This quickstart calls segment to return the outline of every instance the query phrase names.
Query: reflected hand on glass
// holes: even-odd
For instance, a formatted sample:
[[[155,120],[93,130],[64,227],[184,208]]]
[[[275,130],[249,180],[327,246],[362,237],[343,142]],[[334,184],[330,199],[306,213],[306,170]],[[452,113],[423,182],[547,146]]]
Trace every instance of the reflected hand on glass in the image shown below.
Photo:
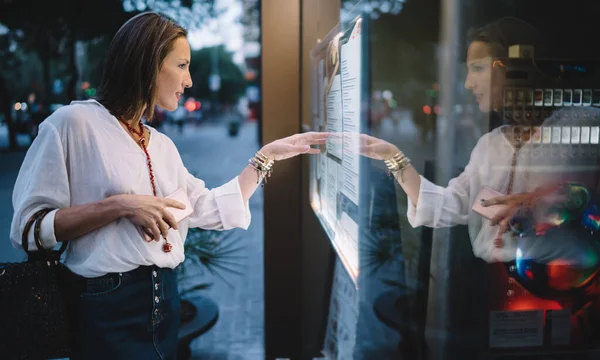
[[[369,158],[377,160],[385,160],[389,159],[395,155],[400,151],[396,146],[384,140],[377,138],[364,134],[360,134],[360,154]]]
[[[510,228],[510,220],[516,215],[519,210],[531,207],[536,196],[536,192],[530,193],[523,193],[500,196],[486,200],[487,201],[482,202],[482,206],[486,207],[494,205],[507,205],[507,207],[501,209],[491,220],[491,226],[499,225],[494,242],[495,248],[502,248],[504,245],[503,236]]]
[[[266,156],[275,160],[283,160],[302,154],[319,154],[320,150],[315,148],[311,148],[311,145],[320,145],[325,144],[329,134],[325,132],[309,132],[307,133],[297,134],[274,141],[264,146],[260,151]]]
[[[495,197],[482,202],[482,206],[486,207],[494,205],[508,205],[500,211],[491,219],[491,226],[499,225],[497,236],[495,243],[497,247],[502,247],[502,235],[507,231],[512,230],[510,222],[517,213],[522,210],[531,210],[536,208],[535,212],[543,212],[555,204],[566,201],[563,195],[559,194],[555,196],[546,196],[553,193],[558,188],[555,186],[549,186],[545,187],[540,187],[531,192],[513,194]]]

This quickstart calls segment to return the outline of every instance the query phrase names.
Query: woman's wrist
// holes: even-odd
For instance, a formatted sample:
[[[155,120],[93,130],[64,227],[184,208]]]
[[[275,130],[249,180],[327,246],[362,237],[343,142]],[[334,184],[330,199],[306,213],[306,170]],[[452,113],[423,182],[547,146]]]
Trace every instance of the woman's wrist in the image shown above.
[[[410,166],[411,162],[409,158],[404,155],[400,150],[391,157],[385,160],[384,161],[388,169],[388,175],[394,174],[397,179],[396,173],[399,173],[400,181],[402,183],[404,183],[404,179],[403,174],[404,170]]]
[[[394,145],[390,145],[392,146],[386,151],[386,155],[384,158],[384,160],[388,160],[392,159],[395,156],[399,154],[403,156],[404,156],[404,154],[399,148]]]
[[[125,194],[120,194],[118,195],[114,195],[107,198],[101,201],[100,200],[100,205],[116,215],[117,218],[127,217],[131,215],[130,213],[130,209],[126,206],[125,201]]]
[[[257,184],[261,183],[264,180],[266,184],[267,178],[271,176],[274,160],[266,145],[251,158],[249,160],[249,166],[253,168],[256,172],[257,176]],[[262,151],[266,151],[269,155],[267,155]]]
[[[271,144],[268,144],[264,146],[257,152],[264,155],[270,159],[274,159],[274,155],[271,150],[271,149],[269,145]]]

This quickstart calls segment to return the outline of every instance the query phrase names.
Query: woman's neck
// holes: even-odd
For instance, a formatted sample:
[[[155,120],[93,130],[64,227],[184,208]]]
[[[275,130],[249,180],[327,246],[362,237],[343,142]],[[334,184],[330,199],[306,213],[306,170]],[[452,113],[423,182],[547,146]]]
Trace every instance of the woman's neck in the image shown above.
[[[513,125],[503,126],[502,130],[503,134],[516,146],[520,146],[525,143],[529,141],[532,135],[532,131],[536,131],[532,126]]]
[[[119,119],[123,122],[126,123],[134,129],[138,130],[139,132],[141,125],[141,119],[144,113],[145,109],[145,107],[131,119]]]
[[[140,123],[140,119],[132,119],[128,120],[120,120],[123,122],[134,128],[136,128],[138,127]]]

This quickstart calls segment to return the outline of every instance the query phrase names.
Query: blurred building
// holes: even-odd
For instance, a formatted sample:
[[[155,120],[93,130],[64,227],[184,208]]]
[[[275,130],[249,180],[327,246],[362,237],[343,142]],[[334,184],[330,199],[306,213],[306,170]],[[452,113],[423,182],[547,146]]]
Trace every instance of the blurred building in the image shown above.
[[[246,92],[246,96],[248,100],[248,109],[249,111],[248,118],[258,122],[258,132],[259,142],[262,142],[261,96],[260,85],[261,73],[260,75],[261,63],[261,16],[259,0],[242,0],[243,10],[241,21],[244,27],[244,35],[243,33],[245,64],[246,68],[244,76],[248,84]]]

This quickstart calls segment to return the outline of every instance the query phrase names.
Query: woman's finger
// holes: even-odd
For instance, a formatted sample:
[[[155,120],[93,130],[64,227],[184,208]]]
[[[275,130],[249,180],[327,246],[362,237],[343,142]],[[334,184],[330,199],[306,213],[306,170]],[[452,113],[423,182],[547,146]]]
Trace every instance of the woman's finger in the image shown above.
[[[493,242],[495,248],[502,248],[504,245],[503,234],[504,234],[506,230],[499,228],[495,238]]]
[[[142,229],[146,236],[145,235],[144,239],[146,242],[150,242],[154,240],[154,235],[153,237],[152,231],[145,227],[142,227]]]
[[[330,136],[329,133],[325,132],[309,132],[307,133],[301,134],[303,138],[308,139],[311,141],[319,140],[322,139],[326,139]]]
[[[309,145],[296,145],[295,147],[294,145],[290,152],[305,153],[309,152],[311,148]]]
[[[301,140],[296,143],[293,145],[300,146],[321,146],[326,144],[327,142],[327,140],[309,141]]]
[[[517,193],[519,194],[514,194],[498,196],[493,198],[487,199],[481,202],[482,206],[501,205],[517,205],[522,203],[530,197],[530,193]]]
[[[505,204],[510,198],[510,196],[499,196],[489,199],[482,199],[481,204],[482,206],[486,207],[494,205]]]
[[[509,224],[511,216],[508,216],[506,217],[500,221],[499,226],[500,224],[500,230],[502,231],[502,235],[503,234],[509,230]]]
[[[369,135],[360,133],[359,137],[363,142],[364,140],[367,144],[371,144],[373,142],[377,139]]]
[[[505,208],[500,210],[499,210],[495,216],[491,219],[491,221],[490,225],[493,226],[497,225],[502,221],[508,217],[509,217],[512,212],[512,208]]]
[[[509,204],[518,203],[518,200],[522,198],[522,194],[513,194],[509,195],[505,195],[494,197],[481,202],[481,205],[485,207],[487,206],[498,205],[504,205]]]
[[[163,238],[165,238],[166,239],[168,235],[169,225],[162,219],[158,221],[157,225]]]
[[[327,139],[314,139],[309,142],[310,145],[320,145],[325,144],[327,143]]]
[[[163,204],[168,207],[171,207],[183,210],[184,209],[186,208],[185,204],[182,203],[176,200],[167,198],[163,198]]]
[[[165,210],[163,213],[163,219],[167,224],[170,227],[176,230],[178,229],[178,225],[176,220],[172,213],[165,209]]]
[[[327,139],[299,139],[296,144],[297,145],[303,145],[301,146],[310,145],[322,145],[327,143]]]
[[[148,226],[148,228],[151,232],[153,237],[153,240],[158,241],[159,241],[161,237],[161,233],[159,228],[157,224],[155,223]]]
[[[327,140],[329,139],[333,140],[337,140],[341,141],[341,140],[343,137],[343,133],[331,133],[326,137],[318,137],[314,138],[317,140],[319,139],[323,139]]]

